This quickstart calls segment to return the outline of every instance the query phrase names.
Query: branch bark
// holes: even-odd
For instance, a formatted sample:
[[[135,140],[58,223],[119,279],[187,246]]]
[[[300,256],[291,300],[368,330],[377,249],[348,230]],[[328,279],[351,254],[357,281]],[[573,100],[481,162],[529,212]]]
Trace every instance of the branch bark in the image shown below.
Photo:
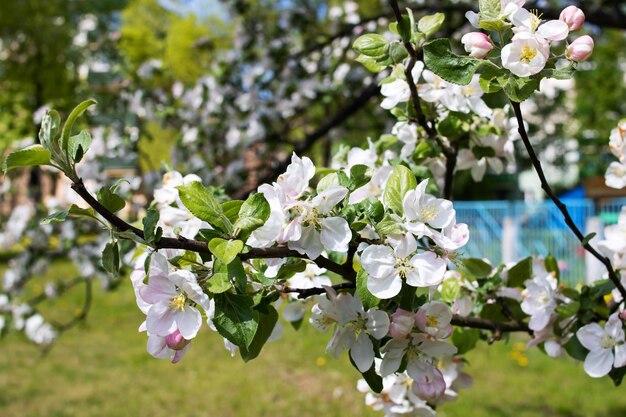
[[[553,202],[562,214],[565,222],[585,249],[601,262],[607,269],[609,278],[621,294],[622,298],[626,300],[626,291],[613,267],[609,258],[604,256],[591,246],[589,242],[585,242],[585,237],[582,232],[574,222],[565,205],[556,195],[551,188],[546,178],[539,160],[533,148],[525,128],[522,111],[519,103],[511,101],[512,106],[519,126],[518,130],[533,166],[540,180],[542,188]]]

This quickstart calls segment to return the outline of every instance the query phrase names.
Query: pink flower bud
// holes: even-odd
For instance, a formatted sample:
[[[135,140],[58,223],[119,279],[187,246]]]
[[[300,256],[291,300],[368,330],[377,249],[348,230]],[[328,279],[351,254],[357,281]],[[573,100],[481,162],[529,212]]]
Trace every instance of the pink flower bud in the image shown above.
[[[415,318],[414,314],[408,311],[401,309],[397,309],[391,317],[391,321],[389,330],[389,334],[396,339],[401,339],[406,337],[412,330],[414,326],[415,322]]]
[[[176,331],[166,336],[165,341],[167,347],[174,350],[179,351],[185,348],[191,341],[184,338],[177,329]]]
[[[588,35],[584,35],[575,39],[567,48],[566,54],[567,58],[573,61],[578,62],[584,61],[590,57],[593,51],[594,46],[594,42],[592,38]]]
[[[464,35],[461,40],[464,46],[466,52],[468,52],[470,57],[481,59],[486,57],[491,50],[493,49],[493,45],[487,35],[481,32],[471,32]]]
[[[585,15],[583,11],[577,7],[572,5],[565,8],[561,13],[559,19],[567,24],[571,33],[579,30],[583,25],[585,21]]]
[[[626,322],[626,310],[619,312],[619,316],[622,321]]]

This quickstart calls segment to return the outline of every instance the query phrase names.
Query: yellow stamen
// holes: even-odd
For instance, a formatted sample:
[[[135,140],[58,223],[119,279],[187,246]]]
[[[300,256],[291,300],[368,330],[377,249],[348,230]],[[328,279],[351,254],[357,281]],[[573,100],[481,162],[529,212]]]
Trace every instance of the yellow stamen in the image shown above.
[[[527,63],[531,63],[529,62],[536,57],[538,53],[536,49],[532,49],[530,46],[526,45],[522,50],[519,57],[520,61]]]
[[[186,298],[184,294],[178,294],[178,295],[171,298],[170,301],[169,307],[174,310],[184,311],[184,310],[186,303]]]

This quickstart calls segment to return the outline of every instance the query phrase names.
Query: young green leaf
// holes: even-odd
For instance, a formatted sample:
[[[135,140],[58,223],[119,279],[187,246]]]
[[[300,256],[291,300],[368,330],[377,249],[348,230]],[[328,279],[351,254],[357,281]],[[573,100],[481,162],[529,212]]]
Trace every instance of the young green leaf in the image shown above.
[[[115,277],[117,277],[119,273],[119,261],[120,263],[119,250],[117,242],[116,240],[111,242],[107,243],[103,251],[102,260],[102,265],[105,270],[110,273]]]
[[[403,215],[403,200],[405,195],[408,191],[416,188],[417,184],[417,180],[411,171],[406,167],[402,165],[398,165],[394,169],[389,178],[385,187],[382,200],[385,205],[399,215]]]
[[[247,239],[251,232],[262,226],[268,220],[271,211],[270,206],[266,199],[262,193],[257,193],[250,196],[240,207],[238,218],[234,225],[235,230],[239,231],[238,236],[242,239]]]
[[[41,123],[41,127],[39,133],[39,138],[42,145],[53,153],[57,145],[56,141],[59,133],[60,123],[60,117],[57,111],[51,110],[45,114],[43,118]]]
[[[533,275],[532,266],[532,257],[527,257],[515,265],[508,271],[507,278],[507,287],[523,287],[525,281],[531,279]]]
[[[69,139],[68,149],[69,155],[74,163],[77,163],[81,161],[84,155],[88,150],[92,140],[91,135],[86,131],[82,131],[77,135],[71,136]]]
[[[260,353],[263,347],[271,335],[278,320],[278,314],[275,308],[269,305],[267,314],[259,314],[259,321],[258,328],[250,345],[246,348],[240,348],[240,354],[245,363],[257,357]]]
[[[429,36],[435,33],[439,30],[443,23],[445,19],[445,15],[442,13],[436,13],[432,15],[427,15],[421,18],[418,22],[418,30],[427,36]]]
[[[367,281],[368,275],[366,271],[362,268],[357,274],[356,283],[356,290],[358,295],[362,302],[364,309],[367,310],[378,305],[381,300],[376,297],[368,290],[367,285]]]
[[[232,231],[232,225],[228,219],[224,215],[221,207],[213,196],[211,192],[199,182],[191,182],[189,184],[177,187],[181,200],[187,209],[195,216],[201,220],[205,221],[214,226],[219,228],[223,231],[229,233]]]
[[[4,162],[3,167],[3,172],[5,173],[15,168],[32,166],[45,165],[50,165],[51,161],[51,153],[41,145],[33,145],[11,153]]]
[[[382,56],[387,52],[388,46],[387,40],[381,35],[377,34],[367,34],[359,37],[355,40],[353,44],[353,48],[358,52],[368,57],[376,58]]]
[[[144,239],[149,243],[153,243],[157,241],[157,233],[156,226],[159,220],[159,211],[153,208],[147,209],[146,217],[144,217],[142,221],[144,228]]]
[[[96,197],[99,202],[106,208],[110,211],[114,213],[120,210],[125,207],[125,200],[118,195],[113,192],[107,187],[102,187],[97,193]]]
[[[493,268],[490,264],[481,259],[473,258],[463,259],[463,264],[467,271],[474,276],[478,278],[483,278],[488,276],[491,272]]]
[[[91,106],[96,104],[96,100],[90,99],[82,102],[74,108],[68,117],[63,127],[62,131],[59,145],[63,154],[69,161],[72,156],[69,152],[69,145],[71,132],[74,125],[77,119]]]
[[[240,240],[227,240],[220,238],[213,238],[209,243],[209,249],[216,257],[218,259],[225,264],[229,264],[234,260],[244,247],[244,243]]]

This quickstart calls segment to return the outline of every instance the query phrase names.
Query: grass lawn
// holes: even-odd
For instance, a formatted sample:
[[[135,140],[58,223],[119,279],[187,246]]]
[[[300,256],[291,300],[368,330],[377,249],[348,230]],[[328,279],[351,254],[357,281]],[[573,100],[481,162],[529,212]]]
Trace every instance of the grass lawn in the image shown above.
[[[0,417],[121,416],[295,416],[379,416],[364,405],[363,396],[354,389],[358,375],[345,356],[338,361],[323,353],[330,334],[321,334],[305,324],[298,334],[286,324],[283,339],[266,346],[259,358],[247,364],[229,354],[224,348],[220,337],[205,327],[181,363],[173,365],[167,361],[154,359],[145,352],[146,336],[135,331],[144,318],[136,307],[129,281],[112,293],[95,292],[93,309],[87,323],[64,334],[47,356],[41,356],[36,348],[14,334],[0,341]],[[440,408],[440,415],[450,417],[534,416],[609,417],[626,416],[626,398],[624,387],[614,388],[609,379],[593,380],[585,375],[581,366],[567,360],[551,360],[535,349],[522,354],[529,362],[523,368],[511,355],[519,343],[501,343],[491,346],[483,345],[466,357],[471,363],[466,369],[476,379],[473,387],[462,392],[458,401]],[[61,302],[57,307],[67,314],[80,305],[80,290]],[[54,272],[62,273],[67,269],[57,265]]]

